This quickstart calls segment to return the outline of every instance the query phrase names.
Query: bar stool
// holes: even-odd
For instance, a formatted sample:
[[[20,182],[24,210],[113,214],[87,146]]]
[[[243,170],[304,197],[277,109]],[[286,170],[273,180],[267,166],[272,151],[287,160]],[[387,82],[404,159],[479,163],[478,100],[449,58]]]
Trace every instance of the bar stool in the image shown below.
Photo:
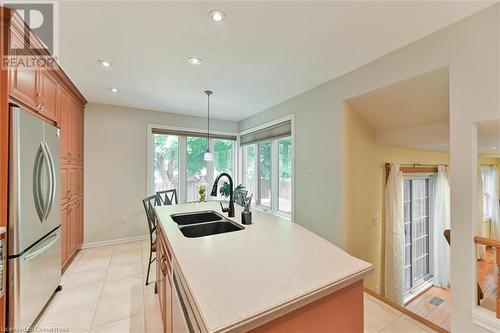
[[[156,194],[158,197],[160,206],[161,205],[168,205],[177,204],[178,202],[176,189],[169,189],[171,190],[157,191]]]
[[[149,283],[149,276],[151,264],[156,260],[156,255],[154,259],[152,256],[154,251],[156,254],[156,238],[157,222],[157,218],[154,209],[155,206],[159,205],[160,200],[157,195],[153,195],[146,198],[142,200],[146,215],[148,224],[150,239],[150,251],[146,281],[145,285],[147,286]]]

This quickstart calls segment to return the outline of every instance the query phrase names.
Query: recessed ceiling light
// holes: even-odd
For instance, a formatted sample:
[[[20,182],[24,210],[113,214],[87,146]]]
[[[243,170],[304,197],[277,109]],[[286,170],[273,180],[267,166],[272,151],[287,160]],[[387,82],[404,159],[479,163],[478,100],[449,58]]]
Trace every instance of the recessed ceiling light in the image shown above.
[[[226,17],[225,13],[219,10],[212,10],[209,12],[209,16],[213,21],[218,22],[222,22]]]
[[[202,62],[203,61],[199,58],[195,57],[190,57],[188,60],[191,64],[196,65],[200,65]]]
[[[110,68],[112,66],[110,61],[104,60],[100,59],[102,60],[98,60],[98,62],[102,67],[106,68]]]
[[[118,93],[119,91],[117,88],[113,87],[108,89],[113,93]]]

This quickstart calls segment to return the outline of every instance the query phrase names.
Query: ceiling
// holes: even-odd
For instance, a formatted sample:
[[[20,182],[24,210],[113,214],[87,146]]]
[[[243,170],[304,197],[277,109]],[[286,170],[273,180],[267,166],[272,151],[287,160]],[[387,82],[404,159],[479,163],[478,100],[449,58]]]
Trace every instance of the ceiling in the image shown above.
[[[479,152],[484,155],[491,157],[495,157],[500,158],[500,119],[498,119],[477,124],[478,138],[478,142]]]
[[[394,146],[417,149],[445,152],[449,151],[449,89],[448,68],[441,68],[353,98],[346,101],[360,116],[376,135],[377,144],[384,146]],[[500,157],[500,119],[477,123],[478,141],[478,150],[481,155],[492,157]]]
[[[353,98],[347,101],[361,116],[374,131],[383,131],[419,127],[449,121],[449,77],[447,68],[442,68],[371,92]]]
[[[214,90],[211,112],[215,118],[238,121],[346,73],[489,6],[491,2],[472,1],[436,2],[421,1],[407,2],[335,2],[331,1],[311,2],[245,2],[239,1],[221,2],[95,1],[69,1],[59,3],[59,58],[62,66],[89,101],[200,116],[206,116],[206,98],[202,91],[209,89]],[[223,10],[227,16],[225,21],[216,24],[209,19],[208,12],[215,8]],[[98,58],[112,61],[112,68],[104,71],[97,63]],[[191,55],[203,59],[202,65],[192,66],[187,60]],[[109,87],[119,88],[119,94],[110,93]]]

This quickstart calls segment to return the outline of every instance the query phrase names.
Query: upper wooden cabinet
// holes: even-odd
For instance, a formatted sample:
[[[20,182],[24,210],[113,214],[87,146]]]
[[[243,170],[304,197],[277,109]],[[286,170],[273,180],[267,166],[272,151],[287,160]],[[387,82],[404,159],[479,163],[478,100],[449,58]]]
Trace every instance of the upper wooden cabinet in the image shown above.
[[[50,120],[56,122],[57,120],[57,91],[59,83],[53,75],[50,70],[19,67],[10,68],[10,76],[9,80],[10,96],[15,99],[25,107],[29,108],[39,113]],[[23,48],[24,41],[16,29],[11,29],[11,44],[16,55],[21,55]]]
[[[60,157],[62,163],[70,163],[70,150],[71,152],[70,143],[71,134],[70,123],[70,95],[63,87],[59,87],[57,93],[58,123],[61,130],[61,144]]]
[[[57,115],[57,100],[58,84],[57,80],[53,77],[50,71],[44,70],[39,70],[37,84],[38,82],[38,87],[40,103],[39,112],[51,120],[56,122],[58,118]]]
[[[27,69],[17,66],[19,67],[11,67],[9,73],[9,94],[20,102],[37,111],[39,106],[37,91],[37,70]],[[21,56],[25,39],[14,29],[10,29],[10,44],[14,56]]]

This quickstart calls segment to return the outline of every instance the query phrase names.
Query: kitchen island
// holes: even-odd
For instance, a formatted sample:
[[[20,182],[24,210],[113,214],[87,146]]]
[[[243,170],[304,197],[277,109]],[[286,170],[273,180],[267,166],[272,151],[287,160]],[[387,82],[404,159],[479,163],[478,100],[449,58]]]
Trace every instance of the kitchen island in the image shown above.
[[[363,278],[373,271],[372,265],[349,255],[339,248],[297,224],[273,214],[253,210],[253,223],[241,230],[196,238],[185,237],[170,215],[182,213],[212,210],[220,213],[219,202],[208,202],[155,207],[158,219],[157,250],[157,286],[165,328],[165,332],[300,332],[363,332]],[[241,208],[237,206],[235,217],[229,219],[239,224]]]

